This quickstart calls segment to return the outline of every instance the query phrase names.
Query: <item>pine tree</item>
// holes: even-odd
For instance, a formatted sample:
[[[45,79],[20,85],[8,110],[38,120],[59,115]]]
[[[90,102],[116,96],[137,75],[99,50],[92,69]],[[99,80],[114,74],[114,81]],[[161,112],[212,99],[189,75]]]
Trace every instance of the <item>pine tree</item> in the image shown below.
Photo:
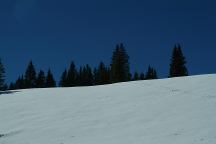
[[[61,76],[59,85],[62,87],[67,87],[68,86],[67,81],[68,83],[67,78],[68,77],[67,74],[68,76],[67,71],[65,68],[65,70],[62,74],[62,76]]]
[[[103,62],[101,62],[98,67],[98,68],[94,70],[95,84],[96,85],[101,85],[108,84],[110,79],[109,73],[109,69],[107,68]]]
[[[70,68],[69,69],[67,73],[67,86],[69,87],[73,87],[78,85],[78,81],[77,83],[78,79],[78,73],[75,66],[74,62],[71,62]]]
[[[143,72],[140,74],[140,80],[145,80],[145,76]]]
[[[54,79],[53,75],[50,69],[49,69],[47,74],[46,81],[46,88],[56,87],[56,83]]]
[[[11,82],[8,89],[11,90],[15,90],[16,88],[14,83],[12,82]]]
[[[27,69],[25,73],[25,84],[26,88],[35,88],[36,86],[36,72],[33,64],[31,60],[30,63],[28,65]]]
[[[83,69],[82,65],[79,69],[78,79],[77,84],[78,82],[78,86],[83,86],[84,84],[84,78]]]
[[[24,89],[25,87],[25,80],[23,75],[17,79],[14,87],[17,89]]]
[[[138,72],[135,72],[133,78],[134,81],[140,80],[140,78]]]
[[[83,68],[82,75],[82,86],[92,86],[93,84],[93,76],[91,68],[88,64]]]
[[[157,79],[158,77],[157,78],[157,73],[155,69],[149,66],[148,69],[148,70],[146,74],[146,78],[147,80],[152,79]]]
[[[5,70],[2,62],[0,58],[0,91],[4,91],[5,89]]]
[[[36,87],[39,88],[45,88],[46,86],[46,77],[44,71],[40,70],[40,72],[38,74],[36,82]]]
[[[122,82],[129,81],[130,79],[130,75],[129,60],[129,56],[128,56],[126,51],[123,45],[124,44],[119,44],[121,45],[117,45],[116,48],[113,53],[111,64],[111,82],[113,83],[118,82]]]
[[[169,77],[173,77],[188,76],[188,71],[185,65],[186,63],[185,57],[184,57],[182,52],[181,47],[178,43],[176,46],[175,44],[173,51],[171,61],[170,68]]]

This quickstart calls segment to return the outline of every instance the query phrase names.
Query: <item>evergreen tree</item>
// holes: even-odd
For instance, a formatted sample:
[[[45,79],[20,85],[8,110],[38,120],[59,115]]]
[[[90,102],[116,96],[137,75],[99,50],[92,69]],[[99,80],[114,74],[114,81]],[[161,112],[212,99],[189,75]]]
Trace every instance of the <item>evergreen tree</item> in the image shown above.
[[[54,79],[53,75],[50,69],[49,69],[47,74],[46,81],[46,88],[56,87],[56,83]]]
[[[25,80],[23,75],[17,79],[15,85],[14,84],[15,89],[24,89],[25,87]]]
[[[11,82],[8,89],[11,90],[15,90],[16,88],[14,83],[12,82]]]
[[[68,83],[67,78],[68,77],[67,74],[68,76],[67,71],[65,68],[65,70],[62,74],[62,76],[61,76],[59,85],[62,87],[67,87],[68,85],[68,84],[67,81]]]
[[[0,58],[0,91],[6,90],[5,89],[5,70],[2,62]]]
[[[119,44],[121,45],[117,45],[116,48],[113,53],[111,64],[111,82],[113,83],[118,82],[122,82],[129,81],[130,79],[130,75],[129,60],[129,56],[128,56],[126,51],[123,45],[124,44]]]
[[[93,76],[91,68],[88,64],[83,68],[82,77],[82,86],[92,86],[93,84]]]
[[[188,71],[185,65],[186,63],[185,57],[183,55],[181,48],[182,47],[178,44],[179,45],[175,45],[173,51],[171,61],[170,68],[169,77],[173,77],[188,76]]]
[[[28,65],[27,69],[25,73],[25,84],[26,88],[35,88],[36,86],[36,72],[33,64],[31,60],[30,63]]]
[[[93,83],[94,85],[98,85],[99,81],[99,76],[98,69],[96,68],[94,68],[93,73]]]
[[[46,77],[44,71],[40,70],[40,72],[38,74],[36,82],[36,87],[39,88],[45,88],[46,86]]]
[[[83,86],[84,84],[84,78],[83,69],[82,65],[79,69],[78,79],[77,84],[78,82],[78,86]]]
[[[135,72],[133,78],[134,81],[140,80],[140,78],[138,72]]]
[[[74,62],[71,62],[71,64],[67,74],[67,86],[69,87],[73,87],[78,85],[78,73],[75,66]]]
[[[155,69],[149,66],[148,69],[148,70],[146,74],[146,78],[147,80],[152,79],[157,79],[158,77],[157,78],[157,73]]]
[[[97,85],[101,85],[108,84],[109,82],[110,77],[109,74],[109,70],[105,65],[103,62],[101,62],[98,67],[99,68],[94,70],[95,84]]]
[[[140,74],[140,80],[145,80],[145,76],[143,72]]]

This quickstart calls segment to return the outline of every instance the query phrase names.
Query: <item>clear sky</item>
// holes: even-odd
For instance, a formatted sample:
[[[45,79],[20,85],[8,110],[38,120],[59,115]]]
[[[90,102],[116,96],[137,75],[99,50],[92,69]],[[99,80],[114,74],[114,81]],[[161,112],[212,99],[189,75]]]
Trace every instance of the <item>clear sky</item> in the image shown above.
[[[0,54],[6,69],[8,82],[15,79],[25,71],[27,63],[32,59],[38,71],[40,69],[47,70],[47,68],[51,68],[55,75],[56,79],[59,79],[61,73],[69,64],[72,59],[77,65],[90,64],[92,67],[97,65],[102,60],[107,64],[109,64],[113,49],[117,43],[123,42],[129,54],[132,71],[145,71],[149,64],[156,68],[160,77],[167,77],[171,53],[174,44],[179,43],[183,45],[183,50],[188,62],[187,66],[190,74],[216,73],[216,1],[212,0],[0,0]]]

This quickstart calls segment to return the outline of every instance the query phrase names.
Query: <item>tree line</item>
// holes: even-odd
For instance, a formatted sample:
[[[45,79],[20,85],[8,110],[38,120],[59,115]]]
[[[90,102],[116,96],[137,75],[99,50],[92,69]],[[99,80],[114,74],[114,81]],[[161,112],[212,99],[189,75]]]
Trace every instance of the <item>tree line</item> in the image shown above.
[[[54,77],[50,68],[46,74],[42,69],[37,73],[32,61],[30,61],[24,74],[18,77],[18,78],[15,82],[11,82],[9,86],[5,83],[5,69],[0,59],[0,90],[13,90],[17,89],[40,88],[45,88],[58,87],[56,86],[63,87],[70,87],[85,86],[102,85],[115,83],[122,82],[132,81],[143,80],[157,79],[158,78],[156,69],[150,66],[148,68],[146,72],[140,72],[142,73],[135,72],[132,75],[130,71],[129,56],[123,44],[117,44],[112,54],[111,63],[107,66],[101,61],[97,67],[92,69],[88,64],[77,68],[74,62],[72,61],[69,68],[65,69],[61,75],[59,84],[56,84]],[[173,77],[188,76],[188,71],[185,65],[186,61],[179,44],[176,44],[173,49],[170,66],[169,75],[168,77]]]

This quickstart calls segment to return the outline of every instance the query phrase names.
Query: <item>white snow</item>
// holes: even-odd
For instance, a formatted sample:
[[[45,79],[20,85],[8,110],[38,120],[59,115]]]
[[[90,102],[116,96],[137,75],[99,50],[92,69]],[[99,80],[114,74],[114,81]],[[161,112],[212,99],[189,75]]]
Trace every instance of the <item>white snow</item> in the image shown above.
[[[110,85],[91,87],[69,88],[39,89],[20,90],[5,94],[0,94],[0,144],[216,144],[216,73],[209,75],[205,75],[168,79],[122,83]]]

